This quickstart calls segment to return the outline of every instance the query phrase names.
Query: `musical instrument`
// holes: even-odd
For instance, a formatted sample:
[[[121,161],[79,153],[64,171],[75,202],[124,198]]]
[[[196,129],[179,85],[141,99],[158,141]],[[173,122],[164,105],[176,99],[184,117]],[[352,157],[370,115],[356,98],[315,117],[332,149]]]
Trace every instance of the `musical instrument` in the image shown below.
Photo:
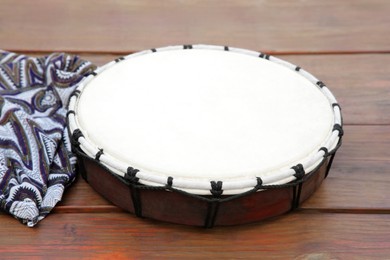
[[[341,110],[335,98],[325,84],[303,69],[280,59],[263,53],[224,46],[194,45],[184,45],[147,50],[119,58],[98,69],[83,79],[69,101],[68,123],[73,149],[78,155],[82,175],[94,189],[116,205],[138,216],[182,224],[210,227],[217,225],[232,225],[252,222],[279,215],[296,208],[316,190],[328,173],[343,134]]]

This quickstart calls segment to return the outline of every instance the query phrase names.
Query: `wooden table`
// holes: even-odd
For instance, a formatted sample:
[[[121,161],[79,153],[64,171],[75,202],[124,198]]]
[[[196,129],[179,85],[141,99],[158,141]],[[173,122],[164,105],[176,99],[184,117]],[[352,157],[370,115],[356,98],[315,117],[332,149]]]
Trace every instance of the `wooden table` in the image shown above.
[[[77,54],[100,65],[129,52],[173,44],[202,43],[234,46],[268,52],[301,66],[320,78],[329,86],[342,106],[345,125],[344,143],[336,157],[332,171],[320,188],[298,211],[255,224],[209,229],[189,227],[136,218],[122,211],[99,196],[81,178],[68,189],[64,198],[52,214],[34,228],[27,228],[8,215],[0,214],[0,258],[30,256],[52,258],[148,258],[242,258],[353,259],[390,258],[390,6],[389,0],[307,1],[200,1],[140,1],[100,1],[96,0],[74,1],[26,1],[1,0],[0,5],[0,48],[20,53],[39,55],[60,51]]]

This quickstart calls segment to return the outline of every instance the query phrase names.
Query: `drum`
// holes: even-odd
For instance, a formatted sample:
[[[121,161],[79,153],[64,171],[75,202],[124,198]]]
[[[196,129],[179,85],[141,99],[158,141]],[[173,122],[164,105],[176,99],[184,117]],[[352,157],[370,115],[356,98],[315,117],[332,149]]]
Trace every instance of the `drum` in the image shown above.
[[[340,106],[325,84],[303,69],[280,59],[263,53],[224,46],[194,45],[183,45],[147,50],[119,58],[98,69],[83,79],[69,100],[68,124],[73,150],[78,154],[81,174],[94,189],[116,205],[138,216],[175,223],[209,227],[216,225],[233,225],[253,222],[282,214],[296,208],[316,190],[328,173],[343,133]]]

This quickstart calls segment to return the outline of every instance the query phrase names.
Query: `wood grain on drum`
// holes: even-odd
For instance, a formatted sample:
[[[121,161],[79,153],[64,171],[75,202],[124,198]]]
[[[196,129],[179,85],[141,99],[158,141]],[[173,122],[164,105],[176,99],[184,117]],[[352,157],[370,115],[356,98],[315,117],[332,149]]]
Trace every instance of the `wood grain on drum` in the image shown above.
[[[302,205],[299,211],[255,224],[207,229],[175,225],[135,218],[108,202],[95,192],[81,178],[68,189],[66,195],[54,212],[33,229],[26,228],[7,215],[0,213],[0,258],[17,258],[26,257],[49,258],[123,259],[180,258],[208,258],[347,259],[387,259],[390,254],[390,86],[390,15],[390,3],[386,0],[364,1],[224,1],[158,1],[18,1],[2,0],[0,6],[0,48],[36,55],[58,51],[74,52],[100,65],[129,52],[172,44],[201,43],[228,45],[270,52],[304,68],[320,78],[329,86],[341,105],[346,126],[343,145],[338,152],[330,174],[313,196]]]

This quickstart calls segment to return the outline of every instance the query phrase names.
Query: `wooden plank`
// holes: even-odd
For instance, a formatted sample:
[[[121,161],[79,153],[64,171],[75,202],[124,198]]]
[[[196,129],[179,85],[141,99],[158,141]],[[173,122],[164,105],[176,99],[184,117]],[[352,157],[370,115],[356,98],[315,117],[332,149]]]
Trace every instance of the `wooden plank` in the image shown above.
[[[136,259],[173,258],[183,259],[189,257],[197,259],[214,258],[245,258],[320,259],[365,259],[373,257],[384,258],[390,256],[390,215],[328,214],[305,213],[297,212],[260,223],[231,227],[222,227],[211,229],[206,229],[175,225],[133,218],[123,213],[101,214],[54,214],[41,222],[38,227],[30,229],[18,223],[10,217],[1,214],[2,234],[12,234],[12,236],[0,236],[0,250],[2,258],[13,257],[25,257],[66,258],[110,259],[114,257],[121,259],[128,258]]]
[[[390,143],[390,126],[345,126],[346,132],[341,149],[337,154],[331,173],[320,188],[302,207],[304,208],[329,209],[334,211],[351,209],[368,212],[371,210],[384,210],[388,211],[390,208],[390,192],[388,188],[390,184],[390,176],[387,174],[390,170],[390,153],[388,150]]]
[[[310,209],[323,210],[327,212],[361,212],[370,213],[381,212],[390,214],[390,192],[389,188],[390,182],[390,178],[387,173],[390,171],[389,161],[364,161],[346,160],[342,161],[337,158],[329,175],[311,198],[301,205],[301,209]]]
[[[337,158],[338,160],[346,163],[350,160],[357,162],[357,161],[364,162],[368,161],[372,161],[380,163],[381,161],[386,162],[390,162],[390,150],[387,148],[390,147],[390,126],[387,125],[383,126],[378,126],[370,125],[364,126],[352,125],[348,125],[344,127],[345,134],[343,138],[343,144],[340,150],[337,154]],[[386,168],[390,166],[386,164]]]
[[[303,55],[301,56],[285,56],[281,57],[305,69],[323,81],[329,87],[341,106],[345,124],[390,124],[390,74],[386,68],[390,61],[390,55]]]
[[[181,1],[177,0],[161,1],[144,0],[130,1],[55,1],[20,1],[16,4],[10,0],[3,0],[1,4],[0,31],[0,48],[11,50],[30,51],[50,51],[109,52],[126,53],[131,51],[175,44],[208,43],[288,53],[337,52],[381,52],[390,50],[390,35],[388,31],[390,24],[390,3],[386,0],[364,1],[366,0],[330,1],[241,1],[237,0],[221,1]]]
[[[107,212],[118,211],[118,209],[105,199],[99,194],[95,192],[89,184],[79,175],[75,182],[69,187],[65,191],[62,201],[56,206],[55,210],[61,212],[87,212],[92,211],[96,212],[100,211]]]

